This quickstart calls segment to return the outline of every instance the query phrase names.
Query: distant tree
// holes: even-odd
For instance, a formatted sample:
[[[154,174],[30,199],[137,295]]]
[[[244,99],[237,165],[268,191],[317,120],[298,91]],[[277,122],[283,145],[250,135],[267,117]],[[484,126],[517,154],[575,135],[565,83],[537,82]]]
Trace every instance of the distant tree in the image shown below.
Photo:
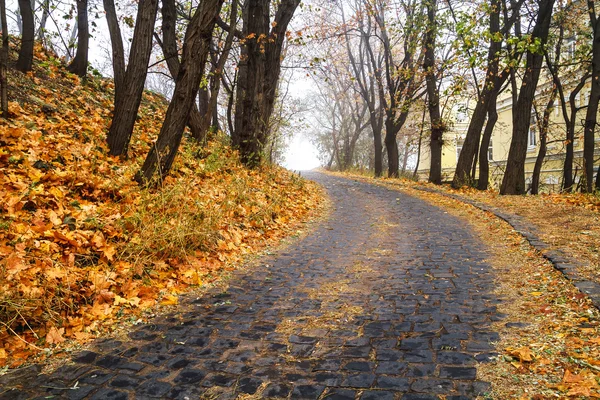
[[[0,50],[0,109],[2,112],[4,118],[8,119],[8,88],[7,77],[8,55],[9,48],[8,33],[8,28],[6,14],[6,7],[5,0],[0,0],[0,27],[2,35],[1,39],[2,41],[2,46]]]
[[[513,124],[512,137],[505,173],[503,177],[500,193],[506,195],[524,194],[526,192],[524,171],[527,148],[527,139],[531,121],[532,104],[534,99],[543,59],[543,49],[546,43],[550,26],[552,13],[555,0],[539,0],[537,17],[530,38],[531,44],[527,51],[525,69],[522,79],[521,87],[518,94],[517,100],[513,108],[513,115],[512,120]]]
[[[22,22],[22,31],[21,46],[19,51],[19,55],[16,66],[16,69],[22,72],[26,72],[32,70],[35,32],[34,17],[32,7],[30,0],[18,0],[19,9]]]
[[[142,96],[147,72],[148,64],[152,48],[153,31],[157,12],[158,0],[139,0],[138,9],[128,64],[120,86],[116,84],[114,107],[112,122],[107,136],[107,140],[111,155],[126,157],[127,152]]]
[[[235,107],[235,127],[232,136],[233,146],[239,149],[242,162],[251,167],[257,166],[262,160],[264,147],[267,142],[269,120],[273,111],[282,60],[282,53],[288,25],[301,0],[281,0],[274,14],[274,20],[270,22],[271,8],[271,0],[246,0],[243,10],[243,42],[241,46],[241,51],[237,84],[237,95]]]
[[[346,22],[343,5],[339,6],[342,16],[342,26],[347,54],[352,69],[354,82],[357,84],[355,89],[361,96],[368,109],[369,120],[373,141],[373,166],[375,177],[383,175],[383,148],[382,139],[385,116],[385,111],[380,103],[384,91],[381,75],[383,68],[383,61],[381,57],[370,56],[369,51],[373,51],[370,41],[374,35],[374,26],[365,11],[361,0],[357,0],[356,21],[357,29]],[[351,41],[350,31],[359,30],[359,39],[357,44]]]
[[[213,30],[216,22],[216,18],[222,6],[223,0],[203,0],[197,8],[192,19],[189,24],[186,33],[183,46],[183,54],[176,81],[173,97],[169,105],[158,139],[148,154],[141,169],[136,175],[136,180],[141,184],[146,185],[150,183],[155,173],[159,174],[161,179],[168,174],[177,153],[192,106],[197,95],[207,59]]]
[[[67,70],[81,77],[85,77],[87,75],[88,61],[89,37],[88,12],[88,0],[77,0],[77,31],[78,38],[76,55],[69,65]]]

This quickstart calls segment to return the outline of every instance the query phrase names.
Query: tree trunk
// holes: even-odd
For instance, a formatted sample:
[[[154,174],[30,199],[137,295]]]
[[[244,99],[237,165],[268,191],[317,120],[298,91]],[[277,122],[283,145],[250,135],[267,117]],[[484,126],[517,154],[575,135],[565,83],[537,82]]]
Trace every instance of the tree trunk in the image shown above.
[[[496,105],[497,97],[497,93],[496,93],[490,97],[488,105],[488,118],[481,141],[479,159],[479,176],[477,188],[480,190],[487,190],[489,183],[489,169],[488,150],[494,128],[498,119],[498,115]]]
[[[50,8],[50,1],[48,0],[44,0],[42,7],[43,8],[42,17],[41,16],[39,27],[38,26],[36,37],[37,37],[39,41],[43,42],[45,39],[45,27],[49,16]]]
[[[207,132],[211,127],[211,119],[212,121],[212,126],[217,126],[218,130],[218,116],[217,103],[220,90],[220,85],[223,72],[230,53],[235,35],[237,12],[238,14],[237,7],[238,3],[237,0],[232,0],[230,7],[230,23],[229,28],[221,53],[218,58],[212,71],[208,88],[210,96],[208,98],[206,106],[206,110],[202,119],[202,125],[201,125],[203,132]]]
[[[69,71],[81,77],[87,76],[88,58],[89,32],[88,19],[88,12],[87,8],[88,4],[88,0],[77,0],[77,18],[78,40],[76,55],[68,67]]]
[[[538,124],[540,132],[540,148],[537,156],[532,175],[532,180],[531,193],[536,196],[539,192],[540,176],[543,164],[547,151],[547,141],[549,126],[549,121],[557,92],[556,85],[552,91],[545,109],[544,110],[543,116],[541,124]]]
[[[187,29],[183,47],[183,55],[172,100],[169,105],[158,139],[148,154],[141,169],[136,175],[136,180],[143,185],[148,185],[151,181],[153,176],[157,171],[161,179],[169,172],[178,150],[189,115],[198,92],[200,83],[203,75],[213,31],[223,0],[204,0],[199,5]]]
[[[395,126],[393,118],[387,118],[385,122],[386,128],[385,142],[386,150],[388,158],[388,177],[393,178],[399,177],[399,153],[397,140],[396,136],[398,131]]]
[[[115,89],[115,102],[113,118],[107,137],[111,155],[126,157],[139,106],[141,102],[147,71],[148,64],[152,48],[152,35],[157,12],[158,0],[141,0],[138,4],[138,10],[128,65],[124,77],[123,85]]]
[[[242,44],[240,56],[236,108],[235,128],[232,140],[234,147],[239,148],[241,160],[247,166],[254,167],[259,165],[262,158],[263,146],[267,143],[269,120],[272,114],[281,67],[283,44],[286,36],[287,26],[301,0],[282,0],[279,4],[273,24],[270,24],[270,0],[248,0],[244,6],[243,15],[243,36],[248,39]]]
[[[502,47],[502,42],[496,39],[495,34],[500,32],[500,0],[491,0],[490,5],[490,41],[487,59],[487,71],[485,81],[471,118],[462,149],[459,155],[452,185],[455,189],[464,185],[473,185],[473,179],[469,177],[469,171],[472,165],[476,165],[474,159],[478,149],[481,133],[485,123],[485,117],[488,112],[490,99],[497,90],[499,90],[499,85],[494,84],[497,78],[499,66],[499,58],[498,53]]]
[[[530,125],[531,111],[543,59],[543,55],[538,51],[528,51],[525,70],[516,105],[513,109],[513,125],[512,138],[508,156],[506,168],[501,187],[500,194],[511,195],[524,194],[526,190],[524,172],[525,162],[527,151],[527,139]],[[539,38],[542,44],[545,45],[550,25],[554,0],[540,0],[538,14],[532,34],[532,41]]]
[[[595,2],[592,0],[588,0],[588,4],[590,19],[593,31],[591,76],[591,86],[589,102],[586,112],[584,135],[584,147],[583,151],[584,165],[584,172],[583,177],[585,180],[584,191],[590,193],[593,191],[594,179],[594,164],[595,130],[597,119],[598,106],[600,99],[600,19],[597,18],[595,11]]]
[[[441,172],[442,168],[441,163],[443,142],[444,124],[441,118],[439,103],[439,94],[435,66],[436,17],[437,0],[430,0],[426,2],[427,12],[427,23],[425,37],[424,41],[425,53],[423,64],[426,77],[426,86],[428,98],[428,107],[431,125],[430,144],[430,162],[429,182],[436,184],[441,184]]]
[[[16,69],[22,72],[27,72],[32,70],[35,31],[34,18],[30,0],[18,0],[19,8],[22,21],[22,37],[18,60],[16,65]]]
[[[123,86],[123,82],[125,78],[125,56],[121,32],[115,8],[114,0],[103,0],[104,9],[106,14],[107,23],[111,42],[112,53],[113,73],[113,77],[116,91]]]
[[[174,0],[163,0],[161,9],[162,19],[162,33],[163,33],[161,45],[164,57],[166,61],[169,72],[174,80],[176,81],[180,66],[180,63],[177,44],[176,25],[177,12]],[[195,102],[189,116],[188,124],[192,137],[199,141],[203,140],[205,132],[202,128],[202,117]]]
[[[4,118],[8,120],[8,87],[7,78],[8,56],[9,49],[8,32],[6,13],[6,7],[5,0],[0,0],[0,27],[2,31],[2,46],[0,50],[0,109]]]

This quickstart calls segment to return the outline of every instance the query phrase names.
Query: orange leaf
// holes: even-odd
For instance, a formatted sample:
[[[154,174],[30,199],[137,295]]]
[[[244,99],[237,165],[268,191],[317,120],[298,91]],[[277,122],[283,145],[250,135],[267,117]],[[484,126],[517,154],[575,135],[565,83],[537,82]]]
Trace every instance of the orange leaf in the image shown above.
[[[64,332],[64,328],[57,329],[57,328],[53,326],[50,329],[46,335],[46,343],[49,344],[54,344],[61,343],[65,341],[65,339],[62,335]]]
[[[517,358],[522,362],[529,362],[533,361],[535,357],[532,351],[527,347],[522,347],[520,348],[515,349],[509,348],[507,348],[508,353],[512,356]]]

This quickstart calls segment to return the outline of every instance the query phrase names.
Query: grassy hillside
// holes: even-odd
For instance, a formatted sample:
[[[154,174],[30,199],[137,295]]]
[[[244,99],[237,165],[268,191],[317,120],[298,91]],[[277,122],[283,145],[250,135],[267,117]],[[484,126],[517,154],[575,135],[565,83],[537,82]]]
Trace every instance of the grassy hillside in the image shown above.
[[[136,320],[141,310],[160,304],[177,304],[177,295],[190,287],[210,283],[242,260],[244,256],[274,244],[297,229],[321,203],[321,193],[315,186],[278,167],[247,170],[239,163],[237,154],[226,145],[227,139],[217,134],[203,147],[185,139],[171,175],[158,189],[141,190],[132,179],[160,128],[167,104],[161,96],[145,92],[127,162],[108,155],[105,137],[111,119],[113,84],[110,80],[90,76],[84,81],[66,71],[60,60],[36,47],[34,71],[27,74],[9,70],[10,119],[0,121],[0,366],[18,367],[33,354],[49,355],[53,348],[74,341],[84,341],[111,327],[118,320]]]

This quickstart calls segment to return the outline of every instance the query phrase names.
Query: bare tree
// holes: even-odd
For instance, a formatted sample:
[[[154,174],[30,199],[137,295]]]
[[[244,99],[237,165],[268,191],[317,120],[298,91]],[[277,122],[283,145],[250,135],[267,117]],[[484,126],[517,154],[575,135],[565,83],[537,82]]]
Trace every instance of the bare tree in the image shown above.
[[[538,46],[528,49],[526,59],[525,70],[515,106],[513,110],[513,123],[512,138],[508,156],[506,168],[501,187],[500,193],[509,195],[524,194],[526,190],[525,183],[524,168],[527,149],[527,139],[530,126],[532,106],[543,60],[543,48],[547,40],[550,26],[554,0],[539,0],[537,17],[531,35],[531,40]]]
[[[232,144],[239,149],[242,162],[251,167],[259,165],[262,159],[264,146],[267,142],[268,128],[269,119],[272,114],[281,67],[283,46],[286,38],[286,30],[301,0],[281,0],[276,10],[274,20],[270,22],[271,8],[270,0],[246,0],[243,9],[243,31],[244,43],[242,44],[237,85],[237,96],[235,110],[235,129],[232,136]]]
[[[77,34],[78,36],[77,51],[75,56],[68,67],[69,71],[81,77],[85,77],[87,73],[88,61],[89,34],[88,15],[88,0],[77,0]]]
[[[22,72],[26,72],[32,70],[35,33],[35,29],[33,12],[30,0],[18,0],[19,7],[22,24],[22,37],[18,60],[16,65],[16,69]]]
[[[196,10],[186,32],[183,48],[183,55],[176,82],[173,98],[169,106],[157,141],[149,152],[141,169],[136,176],[136,180],[142,184],[149,184],[153,176],[157,171],[162,179],[169,171],[176,156],[191,109],[197,94],[204,71],[216,18],[221,8],[223,0],[203,0]]]
[[[107,140],[111,155],[126,156],[142,96],[150,56],[152,49],[152,36],[157,12],[158,0],[139,0],[137,15],[128,65],[121,86],[116,85],[114,110],[112,122],[107,136]]]

